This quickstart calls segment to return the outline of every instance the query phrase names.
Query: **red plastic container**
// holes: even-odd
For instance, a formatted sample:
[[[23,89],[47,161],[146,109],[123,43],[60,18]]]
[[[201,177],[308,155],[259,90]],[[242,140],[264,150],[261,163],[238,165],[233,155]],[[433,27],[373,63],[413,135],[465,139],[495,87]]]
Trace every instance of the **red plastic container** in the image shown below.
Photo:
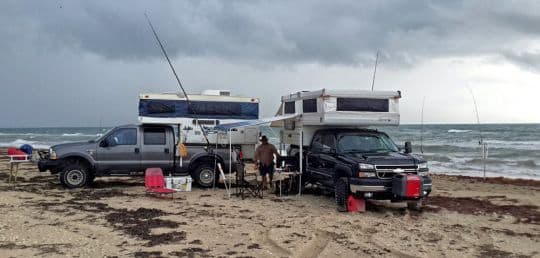
[[[414,174],[400,174],[395,176],[392,180],[393,185],[392,186],[392,190],[393,194],[401,198],[408,199],[413,199],[421,197],[422,186],[423,184],[422,177]]]
[[[407,175],[406,178],[406,197],[411,198],[415,198],[420,197],[421,191],[421,187],[422,185],[420,176],[416,175]]]
[[[365,212],[365,200],[356,198],[352,195],[349,195],[348,199],[347,200],[347,204],[348,212]]]

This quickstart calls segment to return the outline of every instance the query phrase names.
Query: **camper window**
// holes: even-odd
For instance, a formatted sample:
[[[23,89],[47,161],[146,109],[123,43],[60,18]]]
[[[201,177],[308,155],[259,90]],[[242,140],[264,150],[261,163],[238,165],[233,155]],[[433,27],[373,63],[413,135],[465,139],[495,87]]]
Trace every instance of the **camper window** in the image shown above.
[[[148,101],[146,108],[148,114],[174,114],[175,112],[175,107],[174,102],[166,101],[160,101],[162,102],[154,101]]]
[[[216,115],[237,116],[242,116],[242,107],[240,103],[228,102],[200,102],[192,102],[189,108],[189,113],[195,115]]]
[[[165,145],[166,143],[166,138],[165,129],[161,128],[147,128],[145,129],[144,130],[144,144],[147,145]]]
[[[357,98],[337,98],[337,111],[348,111],[371,112],[389,112],[389,103],[388,99],[379,99]]]
[[[306,113],[316,113],[317,111],[317,99],[304,99],[303,102],[303,112]]]
[[[293,101],[289,102],[285,102],[284,107],[284,113],[287,114],[294,114],[296,112],[295,109],[295,102]]]

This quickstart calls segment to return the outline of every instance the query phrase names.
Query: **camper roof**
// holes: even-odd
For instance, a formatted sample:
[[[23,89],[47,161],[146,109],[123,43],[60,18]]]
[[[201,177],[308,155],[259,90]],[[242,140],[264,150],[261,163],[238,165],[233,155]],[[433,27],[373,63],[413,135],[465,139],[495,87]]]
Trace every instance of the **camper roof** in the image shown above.
[[[340,97],[357,98],[375,98],[379,99],[390,98],[401,98],[401,91],[373,91],[365,90],[343,89],[339,89],[335,90],[331,89],[320,89],[322,90],[308,91],[302,91],[282,96],[282,102],[287,101],[293,101],[297,100],[304,99],[316,98],[324,96]]]
[[[213,95],[192,94],[188,94],[189,100],[192,101],[204,101],[227,102],[242,102],[259,103],[259,98],[249,97],[235,96]],[[141,93],[138,98],[142,100],[144,99],[165,100],[186,100],[185,96],[181,94],[175,93]]]

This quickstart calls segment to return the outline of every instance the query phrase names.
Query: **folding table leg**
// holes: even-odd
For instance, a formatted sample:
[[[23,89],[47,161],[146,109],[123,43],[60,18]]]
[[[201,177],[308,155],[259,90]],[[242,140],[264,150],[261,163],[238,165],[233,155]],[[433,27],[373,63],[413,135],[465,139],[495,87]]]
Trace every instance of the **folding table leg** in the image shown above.
[[[19,163],[15,163],[15,169],[14,180],[15,184],[17,182],[18,172],[19,167]]]
[[[15,163],[10,163],[10,172],[8,180],[8,182],[11,182],[12,180],[12,178],[14,174],[14,167]]]

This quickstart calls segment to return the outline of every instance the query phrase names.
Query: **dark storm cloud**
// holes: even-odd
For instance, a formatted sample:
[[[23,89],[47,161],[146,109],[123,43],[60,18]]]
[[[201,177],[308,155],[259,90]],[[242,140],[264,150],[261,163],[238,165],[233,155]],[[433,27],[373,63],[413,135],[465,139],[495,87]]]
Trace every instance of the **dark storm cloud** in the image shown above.
[[[266,115],[274,112],[275,99],[291,89],[313,84],[320,85],[335,81],[334,73],[322,78],[306,72],[322,73],[320,69],[310,70],[309,65],[338,70],[357,65],[364,66],[359,72],[371,71],[376,51],[381,50],[381,61],[385,68],[392,67],[395,72],[404,67],[420,66],[421,61],[441,57],[491,56],[486,61],[498,62],[502,59],[534,71],[539,69],[540,1],[367,1],[346,0],[328,1],[176,1],[34,0],[2,0],[0,5],[0,109],[10,112],[0,112],[0,126],[97,126],[102,119],[106,126],[136,121],[137,93],[144,91],[177,91],[177,85],[163,60],[144,18],[145,11],[149,14],[190,92],[208,88],[229,88],[240,94],[265,97]],[[335,87],[353,85],[357,82],[351,79]],[[308,66],[302,73],[293,70]]]
[[[326,64],[371,64],[376,51],[381,49],[383,61],[387,64],[412,64],[423,58],[446,56],[489,55],[512,51],[513,42],[525,39],[539,39],[540,4],[535,2],[451,1],[158,1],[18,1],[3,2],[2,15],[9,21],[23,24],[27,29],[13,32],[14,40],[20,40],[24,33],[39,32],[40,36],[33,44],[49,43],[51,47],[74,49],[93,53],[114,60],[141,60],[160,57],[142,14],[148,11],[172,56],[214,57],[261,64],[292,64],[310,62]]]

